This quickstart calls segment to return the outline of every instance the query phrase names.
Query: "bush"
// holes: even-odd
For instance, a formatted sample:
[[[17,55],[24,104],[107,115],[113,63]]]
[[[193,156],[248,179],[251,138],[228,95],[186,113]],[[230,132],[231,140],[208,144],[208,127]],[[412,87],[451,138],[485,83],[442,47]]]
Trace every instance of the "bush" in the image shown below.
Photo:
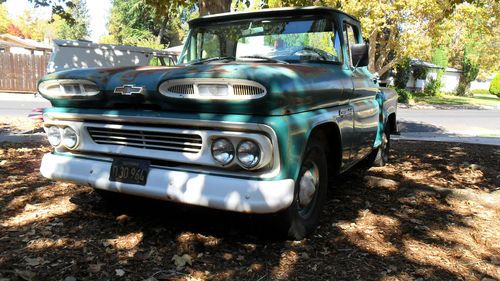
[[[398,102],[403,103],[409,103],[413,101],[414,97],[412,92],[410,91],[409,90],[396,88],[397,89],[395,89],[398,94]]]
[[[490,93],[497,96],[498,97],[500,97],[500,73],[499,73],[495,75],[495,76],[492,80],[490,85],[489,92]]]
[[[439,93],[441,86],[441,81],[434,79],[431,78],[427,84],[425,85],[424,92],[426,95],[433,96],[437,96]]]
[[[411,60],[408,58],[404,58],[402,61],[397,64],[396,69],[395,81],[394,82],[395,86],[400,89],[405,89],[408,81],[410,79],[411,73]]]
[[[469,91],[474,95],[489,95],[489,91],[485,89],[474,89]]]

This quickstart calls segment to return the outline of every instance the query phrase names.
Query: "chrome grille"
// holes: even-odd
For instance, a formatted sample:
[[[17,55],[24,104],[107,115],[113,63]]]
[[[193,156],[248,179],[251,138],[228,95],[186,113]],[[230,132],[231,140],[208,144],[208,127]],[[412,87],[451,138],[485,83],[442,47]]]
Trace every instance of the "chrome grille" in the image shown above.
[[[100,144],[116,145],[139,148],[154,150],[173,151],[193,153],[198,153],[202,147],[202,139],[200,135],[194,134],[188,134],[150,131],[123,129],[106,128],[98,127],[87,127],[88,132],[95,143]]]
[[[180,85],[175,85],[168,88],[168,91],[173,93],[176,94],[189,95],[193,95],[194,93],[194,85],[192,84],[182,84]]]
[[[259,87],[250,85],[243,85],[235,84],[237,85],[233,85],[234,93],[234,95],[240,95],[249,96],[256,95],[260,95],[265,93],[265,90]]]

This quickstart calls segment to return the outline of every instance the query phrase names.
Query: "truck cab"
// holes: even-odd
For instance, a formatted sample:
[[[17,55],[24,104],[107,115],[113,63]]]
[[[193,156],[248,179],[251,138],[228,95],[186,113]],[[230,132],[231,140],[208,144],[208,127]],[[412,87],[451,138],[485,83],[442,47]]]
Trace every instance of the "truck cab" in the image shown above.
[[[52,102],[53,107],[44,111],[44,126],[54,150],[43,157],[41,172],[47,178],[91,186],[98,190],[123,193],[228,211],[272,215],[278,229],[292,238],[301,239],[314,230],[318,222],[330,180],[365,159],[377,165],[384,165],[388,158],[391,131],[395,130],[397,96],[393,90],[379,87],[375,78],[368,70],[368,45],[363,42],[359,21],[350,15],[330,8],[302,8],[272,9],[252,12],[219,14],[195,19],[190,22],[190,31],[176,67],[145,67],[93,68],[62,71],[49,74],[39,82],[39,93]]]

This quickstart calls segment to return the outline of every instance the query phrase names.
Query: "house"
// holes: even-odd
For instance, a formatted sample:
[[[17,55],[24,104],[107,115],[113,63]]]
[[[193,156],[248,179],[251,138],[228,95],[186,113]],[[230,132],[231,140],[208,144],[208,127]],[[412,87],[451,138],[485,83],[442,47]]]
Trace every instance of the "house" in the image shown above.
[[[52,48],[50,45],[40,42],[34,40],[21,38],[10,34],[0,34],[0,52],[6,53],[19,54],[26,54],[43,55],[48,54],[52,52]]]
[[[445,69],[437,65],[431,63],[416,59],[412,59],[411,62],[412,70],[412,74],[406,85],[407,89],[418,92],[422,92],[427,84],[432,79],[437,79],[438,75],[438,72],[444,70],[441,79],[441,87],[440,91],[447,93],[455,92],[458,86],[460,78],[462,71],[457,69],[448,67]],[[426,74],[425,78],[419,77],[414,77],[419,74],[419,69],[425,69],[424,75]]]

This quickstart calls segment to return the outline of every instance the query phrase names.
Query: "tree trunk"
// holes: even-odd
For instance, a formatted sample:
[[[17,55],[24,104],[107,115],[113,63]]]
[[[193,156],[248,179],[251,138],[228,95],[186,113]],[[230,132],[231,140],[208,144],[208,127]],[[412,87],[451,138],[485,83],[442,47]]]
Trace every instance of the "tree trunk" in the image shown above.
[[[369,39],[369,62],[368,67],[369,71],[373,73],[377,72],[375,64],[376,58],[377,41],[377,37],[378,33],[376,29],[371,32]]]
[[[381,76],[394,67],[398,61],[397,59],[394,59],[389,62],[389,63],[382,67],[378,70],[378,74]]]
[[[200,13],[200,16],[202,16],[220,13],[229,12],[231,8],[231,0],[198,0],[198,4]]]
[[[160,44],[162,43],[162,39],[164,35],[166,27],[166,25],[168,21],[168,16],[165,16],[161,22],[160,29],[157,38],[157,43]]]

